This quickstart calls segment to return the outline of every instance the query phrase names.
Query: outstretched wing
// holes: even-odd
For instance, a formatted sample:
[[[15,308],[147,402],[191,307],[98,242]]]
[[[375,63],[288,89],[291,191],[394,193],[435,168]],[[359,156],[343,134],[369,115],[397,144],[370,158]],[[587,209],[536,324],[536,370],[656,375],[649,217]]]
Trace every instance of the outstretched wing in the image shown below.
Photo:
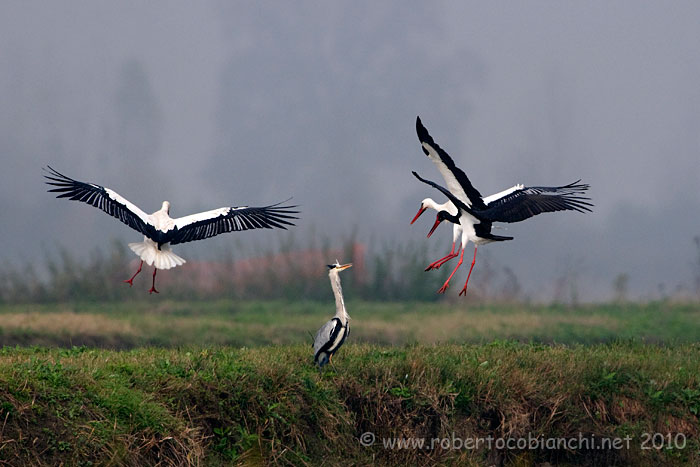
[[[149,237],[157,237],[155,226],[149,223],[148,215],[135,205],[114,191],[99,185],[77,181],[62,174],[48,165],[45,170],[50,175],[45,175],[47,185],[58,187],[47,191],[59,193],[56,198],[67,198],[89,204],[102,210],[111,216],[116,218],[133,229]]]
[[[580,180],[567,185],[556,187],[526,187],[518,185],[495,195],[485,198],[487,208],[477,214],[488,221],[512,223],[518,222],[542,213],[570,210],[581,212],[591,212],[592,204],[588,202],[590,198],[583,196],[589,188],[589,184],[580,184]]]
[[[483,209],[486,207],[483,201],[480,193],[471,183],[467,176],[460,168],[456,166],[452,158],[436,143],[423,125],[419,117],[417,117],[416,124],[416,131],[423,151],[430,160],[434,162],[444,179],[450,192],[468,206],[477,209]]]
[[[175,228],[169,231],[166,241],[173,245],[204,239],[228,232],[264,228],[268,229],[275,228],[286,229],[286,226],[294,226],[290,219],[299,219],[294,215],[300,212],[293,209],[298,206],[283,206],[283,202],[263,207],[225,207],[188,216],[174,219]]]

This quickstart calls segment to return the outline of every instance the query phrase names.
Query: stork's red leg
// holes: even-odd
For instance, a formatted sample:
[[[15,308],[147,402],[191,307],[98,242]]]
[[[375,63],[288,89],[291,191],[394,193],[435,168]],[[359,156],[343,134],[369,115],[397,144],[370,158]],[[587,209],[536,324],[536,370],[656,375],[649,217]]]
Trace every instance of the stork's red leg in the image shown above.
[[[464,250],[463,248],[460,257],[460,259],[457,265],[446,281],[443,285],[438,291],[438,293],[444,293],[447,289],[449,287],[449,283],[451,279],[457,270],[461,265],[463,261]]]
[[[459,248],[456,253],[452,253],[442,260],[435,268],[436,269],[438,269],[447,262],[456,257],[459,255]]]
[[[467,287],[471,273],[475,263],[476,254],[477,252],[477,248],[475,244],[473,261],[472,261],[469,273],[466,281],[464,286],[462,290],[459,294],[461,296],[463,293],[466,297]]]
[[[153,274],[152,285],[151,289],[149,290],[149,294],[155,293],[159,293],[155,288],[155,281],[157,270],[157,268],[154,268]]]
[[[445,263],[455,257],[459,255],[458,254],[454,252],[455,248],[455,242],[453,242],[452,248],[449,254],[446,256],[430,264],[424,271],[428,271],[432,269],[438,269]]]
[[[136,276],[141,272],[143,263],[143,260],[142,260],[138,269],[134,275],[129,279],[122,282],[128,283],[131,286],[133,286],[133,281]]]

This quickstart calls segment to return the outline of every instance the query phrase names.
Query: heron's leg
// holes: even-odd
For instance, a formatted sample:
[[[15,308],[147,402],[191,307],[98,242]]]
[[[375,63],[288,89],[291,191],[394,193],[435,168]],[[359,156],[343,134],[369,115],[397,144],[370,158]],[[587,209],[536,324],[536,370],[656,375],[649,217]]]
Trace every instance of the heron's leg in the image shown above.
[[[448,255],[431,263],[425,270],[426,271],[433,269],[439,269],[443,264],[459,255],[455,251],[456,242],[453,241],[452,248]]]
[[[449,287],[449,283],[451,279],[457,270],[461,265],[463,261],[464,249],[462,249],[462,250],[459,261],[457,265],[446,281],[443,285],[438,291],[438,293],[444,293],[447,289]]]
[[[139,267],[135,274],[129,279],[122,282],[128,283],[131,286],[133,286],[133,281],[136,276],[141,272],[143,263],[143,261],[142,259]]]
[[[159,293],[155,288],[155,281],[157,270],[157,268],[154,268],[153,274],[152,285],[151,289],[149,290],[149,294],[155,293]]]
[[[477,250],[477,246],[475,245],[474,251],[474,255],[473,260],[471,264],[470,271],[469,271],[467,279],[464,286],[462,290],[459,294],[461,296],[463,293],[466,297],[467,287],[471,273],[475,263],[475,261]]]

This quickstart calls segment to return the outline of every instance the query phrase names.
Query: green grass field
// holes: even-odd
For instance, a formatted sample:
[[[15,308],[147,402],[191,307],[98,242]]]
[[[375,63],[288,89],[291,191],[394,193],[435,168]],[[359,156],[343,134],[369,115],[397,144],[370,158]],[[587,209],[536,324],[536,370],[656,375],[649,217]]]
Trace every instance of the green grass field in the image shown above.
[[[0,343],[7,345],[87,346],[125,349],[146,346],[172,347],[187,345],[228,345],[233,347],[306,343],[316,330],[334,314],[334,303],[271,301],[267,302],[201,301],[182,302],[157,300],[152,302],[77,303],[54,305],[0,305]],[[452,343],[483,343],[498,339],[570,344],[591,344],[623,339],[635,339],[651,343],[693,343],[700,337],[700,306],[689,304],[662,304],[594,305],[574,307],[525,305],[471,305],[443,303],[426,303],[364,302],[348,301],[347,306],[351,316],[352,342],[386,345]]]
[[[449,304],[348,302],[353,332],[325,372],[313,368],[309,336],[335,311],[332,303],[234,302],[157,302],[0,306],[0,393],[0,462],[16,465],[217,465],[221,464],[364,465],[446,464],[469,465],[700,465],[699,421],[700,399],[700,306],[665,304],[565,307],[525,305],[478,306]],[[516,444],[522,441],[543,443],[533,450]],[[558,443],[583,440],[588,444],[572,448]],[[619,450],[603,443],[621,442]],[[498,448],[498,440],[514,444]],[[477,442],[468,449],[457,444]]]

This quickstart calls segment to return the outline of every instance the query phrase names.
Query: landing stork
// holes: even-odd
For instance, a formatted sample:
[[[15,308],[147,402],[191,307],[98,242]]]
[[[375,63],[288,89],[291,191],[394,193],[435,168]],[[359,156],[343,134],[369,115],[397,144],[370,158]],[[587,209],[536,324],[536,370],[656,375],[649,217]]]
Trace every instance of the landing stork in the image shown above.
[[[466,175],[454,162],[452,158],[437,144],[422,123],[420,117],[416,118],[416,131],[424,153],[436,166],[443,177],[450,192],[464,204],[470,207],[474,201],[477,207],[484,208],[480,193],[475,189]],[[437,269],[453,258],[459,255],[459,251],[466,247],[466,240],[462,240],[460,248],[455,252],[456,241],[463,236],[462,224],[458,223],[453,223],[453,239],[451,251],[448,255],[428,265],[425,270]],[[419,210],[411,222],[412,225],[427,209],[433,209],[439,212],[446,211],[453,216],[459,212],[456,206],[450,201],[440,204],[429,198],[425,198],[421,203]]]
[[[124,281],[132,287],[134,278],[141,272],[144,261],[150,266],[155,265],[150,293],[159,293],[154,286],[157,269],[166,270],[184,264],[186,261],[171,250],[172,245],[205,239],[227,232],[264,228],[285,228],[294,225],[289,219],[297,219],[295,206],[289,206],[279,203],[262,207],[225,207],[174,219],[169,216],[170,205],[169,201],[163,201],[161,209],[149,215],[114,191],[96,184],[77,181],[62,174],[47,165],[45,178],[48,185],[56,187],[47,191],[59,193],[56,198],[66,198],[86,203],[98,208],[144,235],[144,241],[127,245],[141,260],[139,268],[131,278]]]
[[[590,187],[586,184],[579,184],[580,180],[563,186],[553,187],[527,187],[519,184],[488,197],[483,197],[470,181],[464,172],[455,165],[451,157],[436,144],[418,117],[416,127],[423,151],[437,166],[447,183],[447,188],[422,178],[417,173],[412,172],[418,179],[440,190],[449,200],[445,208],[439,210],[436,221],[428,235],[429,238],[442,221],[447,220],[460,227],[461,233],[461,253],[459,262],[438,292],[443,294],[449,286],[450,280],[462,263],[465,245],[470,241],[475,244],[474,255],[466,282],[459,295],[466,294],[469,279],[475,263],[477,246],[497,241],[513,240],[513,237],[498,236],[491,234],[492,222],[512,223],[521,221],[541,213],[568,210],[590,213],[592,205],[589,198],[582,196]],[[424,200],[414,222],[431,205]],[[452,252],[438,266],[450,259]]]

